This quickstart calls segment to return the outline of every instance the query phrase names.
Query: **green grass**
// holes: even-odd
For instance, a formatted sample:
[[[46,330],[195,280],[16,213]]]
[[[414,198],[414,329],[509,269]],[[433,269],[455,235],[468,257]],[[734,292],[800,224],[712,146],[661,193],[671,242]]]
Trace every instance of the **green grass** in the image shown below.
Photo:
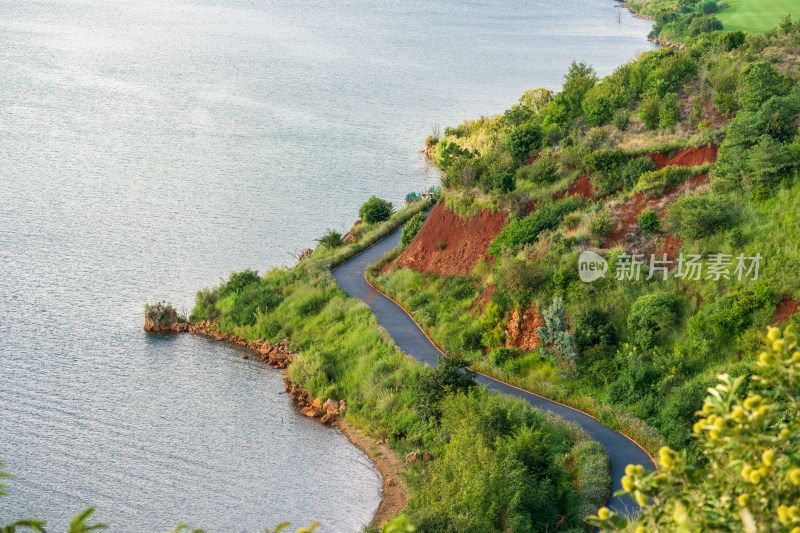
[[[800,18],[800,0],[728,0],[730,7],[720,12],[716,15],[723,24],[726,31],[734,31],[738,30],[753,33],[762,33],[778,25],[787,14],[791,14],[793,19]]]

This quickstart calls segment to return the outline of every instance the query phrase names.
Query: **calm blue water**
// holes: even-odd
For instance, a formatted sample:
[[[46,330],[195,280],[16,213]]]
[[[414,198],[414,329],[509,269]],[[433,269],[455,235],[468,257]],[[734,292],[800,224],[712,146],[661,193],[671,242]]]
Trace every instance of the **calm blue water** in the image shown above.
[[[358,206],[373,193],[399,203],[406,192],[437,182],[417,152],[435,124],[452,125],[464,119],[503,111],[529,87],[557,87],[572,58],[590,61],[603,75],[650,45],[644,40],[650,25],[612,7],[613,0],[466,2],[433,0],[404,2],[237,0],[0,0],[0,457],[17,477],[0,503],[0,524],[23,516],[47,519],[54,530],[63,530],[68,517],[92,504],[115,532],[165,531],[184,520],[213,532],[250,531],[288,519],[301,526],[320,519],[326,532],[356,531],[370,519],[379,501],[380,480],[364,456],[335,431],[300,417],[281,387],[280,374],[224,345],[188,336],[152,336],[142,332],[142,304],[166,298],[180,308],[190,309],[196,289],[214,284],[232,270],[293,263],[292,256],[330,228],[344,230],[355,220]]]

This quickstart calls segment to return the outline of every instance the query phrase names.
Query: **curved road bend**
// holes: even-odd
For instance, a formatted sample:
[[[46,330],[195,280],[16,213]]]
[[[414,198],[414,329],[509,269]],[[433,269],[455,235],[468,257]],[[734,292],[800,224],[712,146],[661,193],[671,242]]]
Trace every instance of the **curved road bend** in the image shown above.
[[[382,240],[334,270],[333,275],[342,289],[350,295],[366,303],[403,352],[430,366],[435,366],[440,352],[405,311],[391,300],[375,290],[368,284],[364,276],[366,268],[377,261],[399,244],[401,233],[399,228]],[[635,443],[623,435],[603,425],[595,419],[581,412],[484,376],[478,375],[478,382],[492,390],[522,399],[538,409],[550,411],[570,421],[577,423],[605,448],[609,455],[612,478],[612,493],[621,489],[621,479],[627,464],[641,464],[648,470],[655,469],[651,458]],[[630,515],[638,507],[628,495],[618,497],[612,496],[607,505],[615,511]]]

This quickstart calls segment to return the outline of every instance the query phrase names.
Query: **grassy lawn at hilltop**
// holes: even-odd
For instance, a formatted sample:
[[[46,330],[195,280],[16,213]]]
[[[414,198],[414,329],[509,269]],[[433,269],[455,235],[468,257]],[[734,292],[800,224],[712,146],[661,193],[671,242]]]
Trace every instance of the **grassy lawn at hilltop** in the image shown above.
[[[723,23],[725,30],[730,31],[738,30],[755,33],[761,33],[779,24],[787,14],[791,14],[794,19],[800,18],[800,0],[729,0],[728,3],[730,7],[716,14],[717,18]]]

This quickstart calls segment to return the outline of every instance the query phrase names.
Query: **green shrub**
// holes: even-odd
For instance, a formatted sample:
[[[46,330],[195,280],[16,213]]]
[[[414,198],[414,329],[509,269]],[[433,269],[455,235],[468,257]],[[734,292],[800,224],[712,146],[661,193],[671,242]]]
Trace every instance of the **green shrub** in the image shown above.
[[[711,195],[707,196],[694,195],[680,198],[674,202],[667,218],[667,224],[670,229],[675,232],[683,239],[699,239],[711,234],[718,230],[732,226],[735,220],[734,210],[731,202],[725,198]]]
[[[765,102],[774,96],[781,96],[785,94],[790,80],[765,60],[749,67],[742,76],[742,88],[737,94],[738,101],[745,111],[755,111]]]
[[[625,167],[622,174],[622,180],[626,189],[629,189],[635,186],[639,180],[640,176],[646,172],[657,171],[658,167],[648,155],[630,160]]]
[[[596,71],[590,66],[583,62],[577,62],[573,60],[566,75],[564,77],[564,82],[562,92],[558,95],[557,100],[563,103],[571,116],[577,116],[582,110],[582,103],[587,92],[597,84],[598,79]]]
[[[321,238],[315,239],[318,243],[330,249],[336,248],[342,245],[342,234],[332,229],[328,229],[325,235],[324,234]]]
[[[663,195],[668,187],[677,184],[689,178],[693,175],[693,169],[680,166],[668,166],[658,170],[645,172],[641,174],[634,190],[642,193],[646,195]]]
[[[258,271],[254,271],[249,268],[240,272],[231,272],[228,282],[222,285],[219,289],[220,296],[225,296],[238,293],[243,289],[248,286],[259,281]]]
[[[588,227],[590,235],[597,241],[601,241],[604,237],[614,229],[614,224],[609,214],[605,211],[601,211],[596,213],[589,222]]]
[[[419,404],[418,410],[422,418],[438,420],[442,413],[439,403],[446,395],[455,393],[465,392],[478,384],[475,380],[476,374],[467,368],[468,362],[460,357],[440,357],[437,366],[428,370],[420,375],[416,384],[416,390]]]
[[[627,109],[617,109],[614,113],[612,120],[613,124],[621,131],[626,131],[629,125],[631,116],[630,113]]]
[[[427,216],[423,211],[415,215],[407,222],[403,228],[401,236],[401,243],[404,245],[408,245],[413,239],[424,224]]]
[[[666,129],[672,127],[680,120],[680,113],[677,107],[677,93],[669,92],[663,98],[662,105],[659,110],[659,128]]]
[[[538,122],[530,121],[522,124],[513,129],[506,138],[506,142],[505,146],[515,161],[521,162],[525,160],[530,154],[533,149],[539,146],[543,137],[541,126]]]
[[[559,176],[559,165],[558,161],[550,151],[546,151],[541,154],[539,158],[531,164],[521,167],[517,172],[517,179],[528,181],[541,185],[549,184],[555,182]]]
[[[575,322],[575,333],[574,338],[577,350],[581,351],[587,348],[598,344],[605,348],[609,348],[613,347],[617,344],[618,338],[616,329],[606,313],[593,309],[579,316]]]
[[[480,389],[454,396],[442,408],[441,427],[447,439],[442,455],[430,464],[430,477],[418,494],[409,501],[410,518],[420,533],[444,533],[510,531],[546,532],[555,530],[557,515],[566,512],[563,490],[568,490],[566,472],[556,461],[556,438],[545,433],[541,414],[531,410],[523,403],[501,395],[488,394]],[[566,451],[562,443],[559,449]]]
[[[771,194],[781,179],[791,177],[793,169],[796,165],[786,145],[782,144],[768,135],[763,135],[758,143],[749,152],[746,168],[749,174],[751,190],[758,197],[763,197]]]
[[[591,174],[592,182],[599,194],[606,194],[614,191],[622,187],[623,183],[620,178],[622,171],[628,160],[628,156],[620,149],[601,149],[586,155],[583,159],[583,164],[587,171]]]
[[[643,97],[640,108],[639,116],[644,123],[647,129],[651,130],[657,128],[659,121],[659,116],[661,108],[661,98],[656,91],[650,91]]]
[[[501,347],[491,351],[489,355],[489,359],[490,363],[496,366],[502,366],[508,361],[519,355],[519,350],[511,348]]]
[[[660,231],[660,221],[655,211],[647,209],[641,212],[637,218],[639,228],[643,236],[647,236],[655,234]]]
[[[579,197],[574,196],[554,202],[542,204],[532,213],[522,219],[516,220],[505,226],[501,232],[494,240],[488,250],[490,254],[499,257],[504,247],[513,250],[524,244],[535,242],[541,232],[550,229],[556,228],[567,214],[576,210],[582,206],[584,200]]]
[[[380,199],[373,195],[363,204],[359,210],[359,216],[368,224],[372,224],[388,220],[393,211],[393,205],[388,201]]]
[[[514,174],[510,171],[505,171],[491,175],[492,183],[492,188],[497,191],[505,193],[513,191],[516,186]]]
[[[657,339],[673,328],[678,325],[679,311],[679,303],[676,296],[671,293],[664,292],[645,295],[635,301],[628,316],[627,323],[629,335],[637,346],[645,350],[653,348]]]

